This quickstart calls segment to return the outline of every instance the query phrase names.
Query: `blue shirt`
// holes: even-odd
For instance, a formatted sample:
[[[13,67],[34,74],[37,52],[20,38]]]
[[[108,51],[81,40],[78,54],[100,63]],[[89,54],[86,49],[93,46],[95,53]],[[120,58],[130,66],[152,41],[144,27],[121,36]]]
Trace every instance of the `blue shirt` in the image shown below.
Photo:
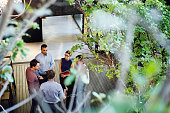
[[[45,71],[52,70],[54,67],[54,63],[55,65],[54,60],[51,54],[47,53],[48,54],[44,55],[41,53],[39,53],[35,58],[38,62],[39,60],[40,66],[40,68],[38,70],[40,74],[45,74]]]
[[[41,83],[40,90],[44,97],[44,101],[48,103],[57,103],[61,100],[59,99],[64,99],[64,95],[63,90],[60,84],[54,81],[48,81],[46,82],[42,84]]]
[[[72,63],[72,60],[71,59],[67,60],[69,61],[65,60],[65,58],[62,58],[61,61],[61,71],[63,72],[67,70],[69,71]]]

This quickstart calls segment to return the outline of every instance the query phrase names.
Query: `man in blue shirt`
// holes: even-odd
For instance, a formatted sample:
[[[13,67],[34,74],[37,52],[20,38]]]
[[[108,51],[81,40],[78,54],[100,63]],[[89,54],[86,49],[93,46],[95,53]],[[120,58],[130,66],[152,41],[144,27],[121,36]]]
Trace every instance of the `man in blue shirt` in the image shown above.
[[[54,81],[55,73],[53,70],[49,70],[47,73],[47,75],[48,81],[44,83],[40,86],[40,92],[42,93],[43,97],[43,101],[48,104],[50,104],[48,105],[52,108],[51,109],[54,113],[58,113],[59,112],[57,108],[55,107],[56,103],[58,106],[60,101],[63,101],[64,98],[65,100],[65,94],[64,96],[63,90],[60,84]]]
[[[46,44],[42,44],[41,47],[41,53],[40,53],[34,58],[40,63],[40,67],[38,71],[37,72],[39,76],[40,74],[43,78],[43,79],[38,81],[40,81],[40,84],[42,84],[42,83],[47,81],[48,80],[47,77],[46,73],[48,70],[52,70],[54,68],[54,64],[55,64],[54,60],[51,54],[47,52],[47,45]]]

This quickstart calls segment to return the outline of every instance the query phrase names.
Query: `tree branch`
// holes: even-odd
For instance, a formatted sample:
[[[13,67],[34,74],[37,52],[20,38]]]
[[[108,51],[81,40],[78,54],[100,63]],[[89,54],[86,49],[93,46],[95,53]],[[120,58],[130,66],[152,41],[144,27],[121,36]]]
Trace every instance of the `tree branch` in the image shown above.
[[[12,11],[13,7],[12,9],[13,4],[13,0],[8,0],[8,2],[6,6],[5,10],[2,15],[2,19],[0,25],[0,40],[2,40],[4,33],[5,30],[8,24],[8,19],[9,21],[10,15],[11,15],[13,10]]]

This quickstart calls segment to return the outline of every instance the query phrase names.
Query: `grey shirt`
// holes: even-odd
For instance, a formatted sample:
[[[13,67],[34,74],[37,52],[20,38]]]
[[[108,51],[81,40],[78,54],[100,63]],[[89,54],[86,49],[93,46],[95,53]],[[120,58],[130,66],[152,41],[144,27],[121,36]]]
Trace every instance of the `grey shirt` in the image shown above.
[[[40,90],[42,93],[44,97],[44,101],[48,103],[57,103],[62,99],[64,99],[64,95],[63,90],[60,84],[54,81],[48,81],[46,82],[42,84],[41,83]]]

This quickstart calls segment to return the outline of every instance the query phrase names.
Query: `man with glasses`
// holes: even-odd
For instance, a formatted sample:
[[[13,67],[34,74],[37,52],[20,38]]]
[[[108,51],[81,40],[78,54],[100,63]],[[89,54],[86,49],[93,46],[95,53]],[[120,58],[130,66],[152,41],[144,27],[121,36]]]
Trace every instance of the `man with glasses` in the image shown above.
[[[43,78],[44,79],[39,79],[40,84],[44,83],[42,82],[47,82],[48,79],[47,78],[46,72],[49,70],[52,70],[54,68],[54,64],[55,64],[54,60],[51,54],[47,52],[47,45],[46,44],[42,44],[41,47],[41,53],[38,54],[35,58],[38,62],[39,60],[40,66],[40,67],[38,71],[37,72],[39,76],[40,74]]]

